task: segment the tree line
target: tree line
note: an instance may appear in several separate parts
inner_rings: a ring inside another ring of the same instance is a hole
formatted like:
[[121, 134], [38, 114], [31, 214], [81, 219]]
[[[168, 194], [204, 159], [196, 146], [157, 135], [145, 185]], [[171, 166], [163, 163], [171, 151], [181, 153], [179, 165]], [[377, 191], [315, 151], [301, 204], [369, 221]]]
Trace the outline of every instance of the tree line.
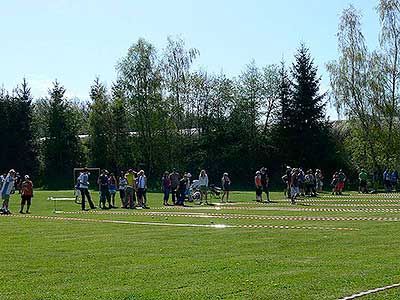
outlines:
[[[145, 169], [151, 182], [158, 182], [163, 172], [172, 168], [197, 174], [200, 169], [206, 169], [212, 181], [218, 183], [223, 172], [228, 172], [235, 186], [242, 187], [251, 186], [255, 171], [264, 166], [269, 168], [273, 184], [277, 185], [286, 165], [322, 169], [328, 178], [333, 171], [341, 168], [351, 174], [363, 167], [371, 171], [388, 167], [395, 168], [400, 164], [399, 105], [400, 3], [396, 0], [380, 0], [377, 7], [381, 28], [379, 49], [369, 52], [361, 27], [361, 15], [353, 6], [345, 9], [340, 19], [338, 34], [339, 59], [326, 64], [332, 88], [327, 94], [320, 91], [320, 76], [309, 49], [304, 44], [300, 45], [291, 64], [284, 62], [261, 66], [252, 61], [244, 67], [240, 75], [232, 78], [223, 73], [213, 74], [201, 69], [194, 69], [194, 63], [200, 54], [199, 50], [188, 47], [183, 39], [169, 37], [165, 48], [159, 51], [147, 40], [139, 38], [116, 64], [117, 77], [109, 86], [99, 78], [95, 78], [89, 90], [90, 101], [67, 99], [65, 87], [56, 80], [45, 98], [34, 99], [26, 79], [12, 91], [0, 90], [1, 133], [0, 165], [3, 170], [13, 167], [23, 172], [36, 175], [44, 186], [52, 187], [71, 186], [73, 167], [88, 166], [104, 168], [114, 172], [130, 168]], [[326, 102], [332, 100], [345, 120], [332, 122], [326, 117]]]
[[129, 48], [126, 55], [117, 62], [117, 77], [110, 87], [96, 77], [90, 88], [90, 102], [68, 99], [65, 95], [66, 90], [57, 80], [49, 90], [47, 97], [33, 100], [28, 84], [25, 79], [21, 85], [9, 93], [3, 89], [0, 95], [0, 109], [6, 112], [1, 120], [6, 130], [2, 130], [4, 145], [1, 149], [0, 164], [4, 169], [14, 167], [25, 172], [39, 175], [45, 185], [71, 183], [72, 168], [79, 166], [89, 166], [105, 168], [115, 172], [132, 167], [146, 170], [150, 179], [158, 180], [163, 171], [174, 168], [196, 174], [200, 169], [206, 169], [216, 183], [223, 172], [229, 172], [232, 179], [240, 186], [250, 185], [254, 172], [263, 166], [269, 167], [271, 173], [279, 174], [286, 164], [301, 165], [305, 167], [333, 168], [338, 159], [330, 124], [325, 117], [326, 95], [319, 92], [319, 75], [309, 51], [305, 45], [300, 45], [291, 67], [286, 67], [284, 62], [260, 67], [252, 60], [237, 78], [231, 78], [224, 74], [211, 74], [203, 70], [193, 70], [193, 64], [200, 52], [196, 49], [186, 47], [184, 39], [168, 37], [166, 46], [160, 54], [150, 42], [140, 39]]

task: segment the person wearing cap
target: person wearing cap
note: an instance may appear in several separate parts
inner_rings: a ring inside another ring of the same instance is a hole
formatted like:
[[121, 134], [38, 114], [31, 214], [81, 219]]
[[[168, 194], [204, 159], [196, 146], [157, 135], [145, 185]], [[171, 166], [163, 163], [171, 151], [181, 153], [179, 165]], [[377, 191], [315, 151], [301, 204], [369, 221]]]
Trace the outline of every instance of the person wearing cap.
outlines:
[[136, 207], [136, 191], [135, 193], [136, 187], [136, 182], [135, 173], [133, 169], [129, 169], [127, 174], [125, 176], [127, 182], [126, 189], [125, 198], [125, 202], [126, 208], [135, 209]]
[[111, 201], [111, 195], [109, 191], [108, 171], [104, 169], [103, 169], [98, 179], [98, 184], [100, 187], [100, 205], [102, 209], [107, 209], [106, 204], [106, 200], [108, 203], [108, 208], [110, 209], [112, 208]]
[[147, 205], [147, 199], [145, 195], [147, 188], [147, 178], [144, 172], [144, 170], [140, 170], [138, 174], [137, 187], [137, 196], [139, 205], [144, 208], [149, 208]]
[[223, 203], [225, 202], [224, 199], [226, 195], [226, 202], [229, 202], [229, 193], [230, 189], [231, 181], [228, 175], [229, 174], [225, 172], [223, 175], [222, 180], [221, 178], [221, 183], [223, 191], [223, 196], [222, 194], [221, 202]]
[[176, 169], [173, 169], [173, 171], [169, 176], [171, 184], [171, 188], [170, 188], [172, 200], [173, 204], [174, 204], [178, 201], [177, 196], [177, 189], [180, 182], [180, 176]]
[[256, 176], [255, 174], [254, 180], [256, 191], [256, 201], [258, 202], [262, 202], [262, 188], [261, 173], [260, 171], [256, 171]]
[[33, 184], [31, 180], [30, 179], [29, 175], [25, 175], [24, 178], [25, 180], [22, 182], [21, 187], [21, 207], [20, 212], [21, 214], [25, 213], [23, 212], [25, 204], [27, 205], [26, 213], [29, 214], [30, 212], [31, 200], [33, 196]]
[[11, 169], [5, 178], [0, 192], [2, 200], [3, 200], [2, 207], [2, 213], [5, 214], [10, 214], [9, 207], [9, 203], [10, 195], [14, 189], [15, 179], [15, 177], [16, 173], [14, 169]]
[[96, 207], [93, 203], [88, 189], [89, 187], [89, 180], [88, 182], [89, 177], [88, 168], [84, 168], [83, 172], [79, 175], [78, 179], [79, 187], [82, 196], [81, 207], [82, 210], [86, 210], [85, 205], [85, 198], [87, 198], [88, 202], [89, 205], [91, 209], [95, 209]]

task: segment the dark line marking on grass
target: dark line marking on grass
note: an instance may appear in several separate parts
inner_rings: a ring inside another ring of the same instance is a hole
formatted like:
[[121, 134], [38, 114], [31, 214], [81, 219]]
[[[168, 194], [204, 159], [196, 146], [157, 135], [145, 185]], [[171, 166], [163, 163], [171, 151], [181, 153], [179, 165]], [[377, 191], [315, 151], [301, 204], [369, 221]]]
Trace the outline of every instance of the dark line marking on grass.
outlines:
[[169, 213], [159, 212], [122, 212], [116, 211], [112, 212], [96, 211], [90, 211], [84, 212], [80, 211], [74, 212], [69, 211], [67, 212], [57, 212], [63, 214], [87, 214], [110, 215], [123, 215], [146, 216], [174, 217], [201, 218], [211, 218], [234, 219], [259, 220], [280, 220], [303, 221], [367, 221], [390, 222], [400, 222], [400, 218], [384, 217], [327, 217], [305, 216], [276, 216], [254, 215], [226, 214], [220, 214], [212, 213], [208, 214], [202, 213], [189, 213], [173, 212]]
[[92, 219], [84, 218], [64, 217], [42, 216], [36, 216], [32, 215], [28, 216], [24, 215], [16, 215], [12, 214], [10, 215], [0, 215], [5, 218], [9, 217], [40, 219], [62, 221], [78, 221], [85, 222], [108, 223], [124, 224], [141, 225], [168, 226], [175, 227], [200, 227], [221, 229], [226, 228], [248, 228], [255, 229], [253, 228], [272, 229], [295, 229], [318, 230], [329, 230], [352, 231], [358, 231], [358, 228], [334, 227], [324, 227], [302, 226], [273, 225], [236, 225], [214, 224], [198, 224], [176, 223], [169, 223], [147, 222], [124, 221], [116, 220]]
[[383, 287], [370, 290], [362, 292], [338, 299], [339, 300], [349, 300], [354, 299], [365, 296], [371, 294], [376, 293], [387, 290], [395, 288], [400, 287], [400, 283], [396, 284], [395, 284]]

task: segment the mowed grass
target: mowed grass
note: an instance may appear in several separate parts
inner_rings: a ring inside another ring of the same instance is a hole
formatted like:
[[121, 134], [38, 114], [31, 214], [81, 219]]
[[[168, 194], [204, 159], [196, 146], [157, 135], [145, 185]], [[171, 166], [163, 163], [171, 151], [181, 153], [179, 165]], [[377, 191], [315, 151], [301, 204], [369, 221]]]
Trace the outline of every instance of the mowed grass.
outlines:
[[[124, 210], [98, 211], [88, 214], [79, 214], [79, 206], [70, 201], [56, 201], [58, 213], [54, 213], [54, 201], [47, 201], [48, 196], [71, 197], [73, 192], [63, 191], [36, 191], [32, 207], [32, 216], [175, 224], [292, 226], [300, 228], [292, 229], [266, 228], [221, 228], [181, 227], [93, 222], [82, 220], [63, 220], [9, 217], [0, 217], [1, 238], [0, 245], [0, 299], [212, 299], [336, 299], [359, 292], [400, 282], [400, 222], [356, 221], [271, 220], [265, 219], [234, 218], [247, 215], [262, 216], [366, 217], [400, 217], [399, 207], [381, 205], [400, 203], [400, 195], [365, 195], [349, 194], [344, 197], [319, 196], [314, 203], [305, 201], [293, 207], [283, 197], [282, 193], [272, 193], [273, 204], [260, 204], [253, 202], [254, 194], [245, 192], [232, 193], [231, 198], [234, 203], [221, 206], [196, 206], [183, 209], [176, 207], [162, 209], [162, 194], [148, 193], [150, 210]], [[362, 298], [365, 299], [400, 299], [400, 288]], [[286, 210], [293, 208], [326, 208], [361, 209], [355, 212]], [[17, 216], [19, 209], [19, 195], [13, 195], [11, 199], [11, 210]], [[395, 209], [391, 212], [379, 211], [363, 211], [363, 209]], [[199, 213], [196, 215], [173, 215], [177, 213]], [[353, 205], [348, 207], [336, 207], [339, 203]], [[93, 198], [98, 202], [98, 195], [92, 191]], [[354, 230], [336, 230], [332, 228], [350, 228]], [[376, 208], [365, 204], [380, 204]]]

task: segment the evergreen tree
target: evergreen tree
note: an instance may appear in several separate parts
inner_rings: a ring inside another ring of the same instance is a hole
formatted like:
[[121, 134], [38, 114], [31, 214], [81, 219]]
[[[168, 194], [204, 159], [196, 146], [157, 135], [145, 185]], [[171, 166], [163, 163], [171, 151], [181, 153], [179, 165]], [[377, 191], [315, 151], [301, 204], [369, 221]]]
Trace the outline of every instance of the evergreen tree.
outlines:
[[302, 44], [296, 53], [294, 62], [291, 71], [292, 78], [290, 79], [282, 63], [280, 74], [280, 89], [279, 96], [281, 104], [281, 113], [278, 127], [274, 133], [276, 147], [279, 149], [280, 156], [280, 160], [284, 163], [307, 167], [318, 167], [329, 156], [326, 151], [329, 151], [330, 145], [324, 107], [325, 107], [324, 99], [325, 94], [319, 94], [319, 85], [320, 79], [317, 75], [317, 70], [307, 48]]
[[23, 173], [36, 175], [38, 172], [38, 164], [36, 148], [33, 137], [32, 118], [32, 98], [31, 91], [25, 78], [24, 77], [22, 84], [14, 90], [13, 105], [13, 114], [9, 124], [10, 125], [10, 129], [13, 133], [9, 145], [16, 151], [9, 151], [11, 156], [9, 159], [14, 162], [14, 168]]
[[110, 146], [112, 142], [112, 128], [110, 112], [110, 103], [106, 87], [97, 77], [91, 87], [90, 94], [92, 101], [90, 106], [89, 121], [89, 157], [90, 165], [102, 168], [109, 168], [111, 163]]
[[49, 90], [49, 110], [47, 114], [41, 117], [47, 118], [47, 123], [46, 134], [44, 142], [44, 168], [46, 181], [49, 185], [51, 180], [58, 179], [62, 179], [69, 183], [71, 179], [72, 170], [81, 163], [82, 157], [82, 151], [79, 139], [77, 134], [78, 130], [75, 125], [73, 115], [65, 97], [65, 89], [58, 81], [54, 81], [52, 89]]

